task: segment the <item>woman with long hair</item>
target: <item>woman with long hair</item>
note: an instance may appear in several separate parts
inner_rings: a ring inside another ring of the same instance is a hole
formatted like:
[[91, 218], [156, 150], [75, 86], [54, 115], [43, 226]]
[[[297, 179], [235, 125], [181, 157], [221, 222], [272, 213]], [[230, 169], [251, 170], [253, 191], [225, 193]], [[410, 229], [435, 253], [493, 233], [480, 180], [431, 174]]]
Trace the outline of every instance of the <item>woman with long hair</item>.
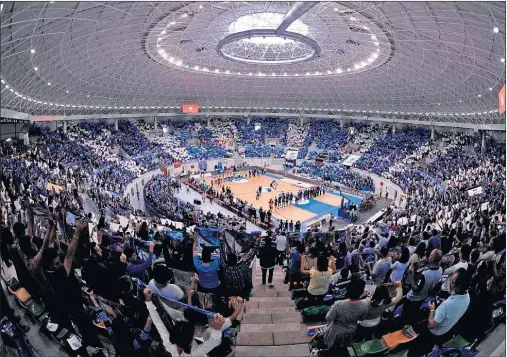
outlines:
[[317, 302], [322, 301], [328, 292], [329, 288], [329, 283], [334, 271], [329, 267], [329, 261], [327, 257], [320, 255], [317, 259], [317, 263], [316, 268], [313, 267], [309, 270], [302, 270], [302, 274], [309, 275], [310, 277], [310, 281], [307, 289], [308, 295], [311, 299]]
[[[398, 260], [393, 263], [390, 267], [392, 271], [390, 277], [390, 281], [392, 282], [401, 281], [406, 270], [409, 264], [409, 259], [410, 255], [409, 250], [406, 246], [402, 247], [401, 254]], [[395, 259], [394, 256], [393, 259]]]
[[[397, 281], [394, 283], [390, 283], [379, 285], [372, 296], [367, 316], [363, 321], [359, 321], [359, 327], [356, 335], [356, 339], [361, 340], [366, 339], [366, 340], [370, 339], [375, 332], [381, 321], [381, 316], [384, 311], [390, 307], [398, 303], [403, 297], [402, 281]], [[392, 299], [389, 292], [389, 286], [394, 284], [396, 287], [396, 294]]]
[[419, 263], [425, 259], [426, 251], [426, 245], [424, 242], [420, 242], [416, 247], [416, 248], [409, 260], [409, 265], [413, 265]]

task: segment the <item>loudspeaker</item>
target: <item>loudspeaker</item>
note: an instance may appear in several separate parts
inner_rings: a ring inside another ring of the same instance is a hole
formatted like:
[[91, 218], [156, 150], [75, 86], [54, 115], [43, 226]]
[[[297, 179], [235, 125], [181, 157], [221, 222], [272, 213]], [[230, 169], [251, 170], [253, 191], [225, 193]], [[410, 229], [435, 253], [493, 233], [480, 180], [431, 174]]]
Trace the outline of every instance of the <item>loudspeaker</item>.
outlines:
[[197, 199], [194, 199], [194, 204], [199, 205], [201, 205], [201, 201]]

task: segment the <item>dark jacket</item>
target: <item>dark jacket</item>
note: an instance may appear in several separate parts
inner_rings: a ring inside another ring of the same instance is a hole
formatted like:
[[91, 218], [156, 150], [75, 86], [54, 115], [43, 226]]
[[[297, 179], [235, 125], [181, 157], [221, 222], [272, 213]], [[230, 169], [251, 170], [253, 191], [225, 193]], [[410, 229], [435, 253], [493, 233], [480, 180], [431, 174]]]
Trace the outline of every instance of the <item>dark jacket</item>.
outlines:
[[275, 266], [276, 262], [276, 258], [278, 254], [276, 247], [273, 242], [268, 243], [270, 244], [265, 244], [265, 245], [259, 248], [260, 266], [263, 268], [271, 268]]

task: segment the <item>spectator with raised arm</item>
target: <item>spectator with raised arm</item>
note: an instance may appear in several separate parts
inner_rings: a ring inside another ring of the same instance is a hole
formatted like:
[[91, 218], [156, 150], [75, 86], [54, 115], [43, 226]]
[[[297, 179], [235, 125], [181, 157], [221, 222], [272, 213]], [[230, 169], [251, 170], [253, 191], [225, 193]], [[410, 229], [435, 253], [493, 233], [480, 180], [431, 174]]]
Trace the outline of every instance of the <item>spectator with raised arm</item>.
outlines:
[[173, 356], [183, 357], [190, 356], [205, 356], [216, 347], [219, 346], [222, 340], [222, 332], [232, 325], [232, 321], [238, 316], [244, 304], [239, 304], [234, 313], [230, 317], [225, 318], [218, 313], [214, 314], [211, 326], [205, 333], [204, 343], [198, 344], [194, 338], [194, 327], [191, 322], [183, 321], [176, 322], [170, 333], [168, 328], [164, 323], [157, 310], [157, 308], [152, 301], [152, 293], [149, 289], [145, 289], [144, 292], [146, 302], [146, 306], [161, 338], [165, 350]]
[[58, 251], [54, 248], [46, 248], [42, 253], [42, 262], [45, 275], [51, 287], [55, 293], [55, 303], [58, 307], [59, 313], [56, 319], [63, 326], [72, 331], [72, 321], [77, 325], [83, 338], [83, 342], [86, 347], [101, 347], [101, 343], [99, 340], [93, 324], [90, 317], [84, 312], [80, 285], [72, 270], [72, 266], [74, 258], [80, 239], [89, 239], [89, 237], [84, 237], [84, 229], [88, 224], [83, 218], [76, 222], [74, 233], [67, 250], [67, 253], [62, 264]]

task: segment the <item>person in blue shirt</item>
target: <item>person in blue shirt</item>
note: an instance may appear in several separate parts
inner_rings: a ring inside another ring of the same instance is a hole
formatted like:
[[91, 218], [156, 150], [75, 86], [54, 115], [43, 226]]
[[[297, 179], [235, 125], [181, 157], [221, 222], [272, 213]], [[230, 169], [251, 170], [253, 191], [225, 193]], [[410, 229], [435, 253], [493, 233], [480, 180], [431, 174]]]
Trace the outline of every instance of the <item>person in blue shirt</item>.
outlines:
[[150, 241], [149, 248], [149, 255], [147, 259], [143, 262], [139, 263], [139, 261], [134, 248], [130, 246], [126, 246], [122, 255], [120, 258], [121, 262], [128, 264], [126, 268], [126, 273], [131, 276], [135, 277], [143, 281], [147, 281], [146, 271], [152, 264], [153, 260], [155, 243]]
[[197, 248], [197, 231], [194, 235], [193, 250], [193, 262], [199, 277], [199, 283], [198, 290], [202, 292], [212, 292], [217, 289], [218, 289], [220, 285], [220, 281], [218, 277], [218, 270], [220, 266], [220, 260], [219, 256], [212, 258], [211, 254], [217, 247], [203, 247], [202, 252], [201, 258], [199, 258]]
[[408, 357], [422, 356], [430, 352], [435, 344], [441, 345], [451, 339], [453, 335], [453, 328], [465, 313], [470, 303], [470, 297], [468, 293], [470, 282], [469, 273], [463, 268], [460, 269], [450, 277], [451, 295], [436, 308], [435, 302], [429, 303], [430, 313], [428, 319], [428, 330], [421, 332], [414, 342], [413, 346], [407, 353]]
[[431, 251], [435, 249], [440, 249], [441, 247], [441, 239], [438, 235], [438, 234], [437, 230], [432, 230], [432, 236], [428, 241], [428, 247], [427, 249]]
[[301, 255], [298, 251], [297, 247], [293, 247], [289, 258], [290, 259], [289, 266], [289, 289], [287, 290], [291, 291], [294, 283], [296, 283], [298, 288], [301, 286]]

